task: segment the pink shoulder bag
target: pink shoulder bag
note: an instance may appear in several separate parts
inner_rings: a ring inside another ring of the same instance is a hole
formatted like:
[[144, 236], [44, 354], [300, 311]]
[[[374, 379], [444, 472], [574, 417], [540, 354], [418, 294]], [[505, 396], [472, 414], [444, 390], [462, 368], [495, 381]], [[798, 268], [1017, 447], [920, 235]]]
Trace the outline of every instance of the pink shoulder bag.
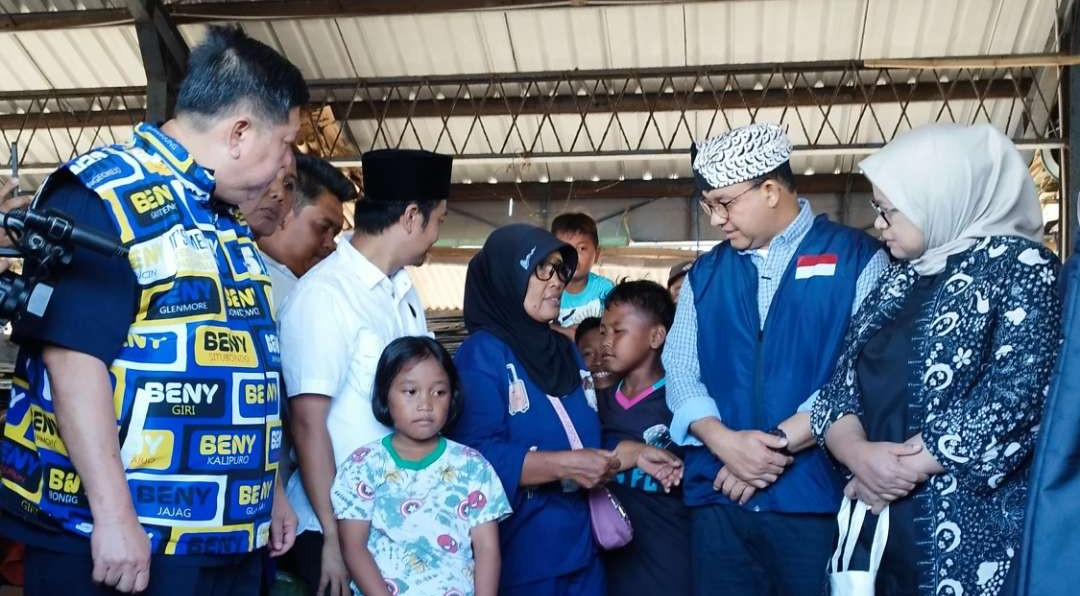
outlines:
[[[605, 486], [598, 486], [588, 491], [588, 498], [593, 536], [598, 545], [606, 551], [626, 546], [633, 538], [633, 529], [628, 515], [618, 499]], [[564, 429], [572, 449], [582, 449], [583, 445], [569, 416], [560, 399], [549, 395], [548, 398], [556, 412]]]

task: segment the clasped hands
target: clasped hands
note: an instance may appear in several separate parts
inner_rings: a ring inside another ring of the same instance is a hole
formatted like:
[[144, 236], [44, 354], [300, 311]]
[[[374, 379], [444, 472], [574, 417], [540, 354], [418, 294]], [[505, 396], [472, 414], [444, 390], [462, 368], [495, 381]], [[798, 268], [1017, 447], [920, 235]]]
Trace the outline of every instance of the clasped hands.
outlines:
[[942, 473], [944, 469], [934, 457], [927, 451], [919, 434], [903, 443], [862, 441], [846, 450], [846, 461], [841, 461], [853, 474], [844, 490], [845, 497], [861, 501], [870, 506], [873, 513], [877, 514], [888, 504], [906, 496], [931, 476]]
[[757, 430], [735, 431], [723, 429], [714, 440], [706, 443], [714, 454], [724, 464], [714, 480], [713, 488], [740, 505], [749, 501], [758, 490], [763, 490], [776, 481], [788, 466], [794, 461], [794, 457], [782, 451], [787, 447], [788, 442], [786, 438]]

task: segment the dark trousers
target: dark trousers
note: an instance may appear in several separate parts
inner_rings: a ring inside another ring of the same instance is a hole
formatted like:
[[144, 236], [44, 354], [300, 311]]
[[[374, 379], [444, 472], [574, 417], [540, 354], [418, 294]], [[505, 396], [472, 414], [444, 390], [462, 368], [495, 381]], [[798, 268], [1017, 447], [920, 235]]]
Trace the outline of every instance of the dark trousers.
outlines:
[[698, 596], [713, 596], [717, 594], [732, 596], [815, 596], [825, 592], [827, 565], [837, 530], [835, 516], [828, 514], [791, 514], [755, 512], [731, 505], [692, 507], [691, 517], [692, 527], [691, 538], [693, 581], [693, 595]]
[[323, 541], [323, 536], [320, 532], [312, 531], [305, 531], [297, 535], [294, 545], [286, 554], [276, 560], [277, 568], [292, 574], [304, 582], [308, 589], [307, 593], [313, 596], [319, 584], [321, 572], [321, 561]]
[[[234, 564], [218, 566], [195, 566], [179, 563], [166, 555], [152, 557], [148, 589], [139, 596], [250, 596], [258, 594], [263, 566], [262, 550], [250, 554], [236, 556]], [[89, 555], [54, 552], [27, 546], [24, 564], [25, 574], [24, 596], [120, 596], [120, 592], [94, 583], [92, 579], [93, 564]]]

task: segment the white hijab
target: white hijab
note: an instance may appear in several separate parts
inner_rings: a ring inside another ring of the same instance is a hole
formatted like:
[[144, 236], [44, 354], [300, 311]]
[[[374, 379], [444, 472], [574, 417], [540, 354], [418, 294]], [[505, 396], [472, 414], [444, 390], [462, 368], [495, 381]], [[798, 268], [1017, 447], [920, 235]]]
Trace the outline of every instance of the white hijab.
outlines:
[[866, 176], [902, 214], [924, 233], [926, 252], [912, 263], [919, 275], [933, 275], [942, 272], [949, 256], [965, 251], [983, 238], [990, 236], [1019, 236], [1041, 243], [1043, 227], [1041, 209], [1028, 168], [1011, 140], [994, 127], [986, 124], [967, 126], [948, 124], [935, 124], [917, 128], [900, 136], [859, 164]]

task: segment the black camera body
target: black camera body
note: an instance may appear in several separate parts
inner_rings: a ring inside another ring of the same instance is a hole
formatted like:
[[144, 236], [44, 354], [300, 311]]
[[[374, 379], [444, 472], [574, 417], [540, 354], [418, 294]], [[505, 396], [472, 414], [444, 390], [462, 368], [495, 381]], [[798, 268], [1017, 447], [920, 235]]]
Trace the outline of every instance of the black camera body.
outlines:
[[66, 214], [53, 210], [19, 209], [0, 215], [0, 225], [14, 241], [13, 248], [0, 250], [0, 256], [24, 258], [24, 271], [20, 274], [10, 271], [0, 272], [0, 321], [17, 321], [27, 317], [42, 318], [52, 294], [52, 283], [63, 270], [70, 265], [76, 249], [82, 247], [110, 256], [124, 257], [128, 252], [116, 238], [80, 228]]

